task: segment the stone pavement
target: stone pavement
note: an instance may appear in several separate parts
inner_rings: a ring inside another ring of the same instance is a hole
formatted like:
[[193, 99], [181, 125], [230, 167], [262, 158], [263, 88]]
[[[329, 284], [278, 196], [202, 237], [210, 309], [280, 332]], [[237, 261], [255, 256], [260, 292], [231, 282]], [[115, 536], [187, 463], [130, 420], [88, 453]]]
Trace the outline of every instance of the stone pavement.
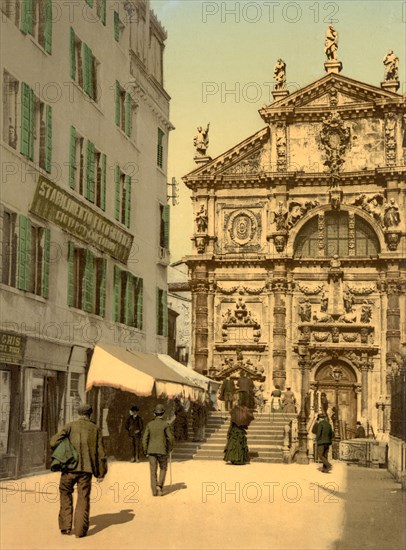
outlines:
[[147, 462], [136, 464], [121, 462], [111, 463], [108, 475], [102, 483], [93, 486], [90, 528], [87, 538], [77, 539], [73, 536], [60, 536], [57, 523], [59, 474], [51, 473], [0, 483], [1, 502], [0, 548], [4, 550], [19, 549], [147, 549], [286, 549], [355, 550], [359, 549], [400, 550], [405, 548], [406, 499], [399, 486], [385, 470], [366, 469], [335, 462], [332, 474], [323, 474], [317, 465], [291, 465], [258, 463], [242, 466], [233, 466], [211, 461], [173, 462], [173, 485], [167, 488], [165, 497], [152, 497], [149, 487], [149, 466]]

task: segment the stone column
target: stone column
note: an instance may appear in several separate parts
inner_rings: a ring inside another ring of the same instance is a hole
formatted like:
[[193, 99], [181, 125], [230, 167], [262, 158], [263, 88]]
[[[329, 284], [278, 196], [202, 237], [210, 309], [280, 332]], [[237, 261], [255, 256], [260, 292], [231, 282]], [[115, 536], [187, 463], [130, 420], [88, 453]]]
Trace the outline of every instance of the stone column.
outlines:
[[195, 327], [195, 334], [194, 338], [195, 344], [194, 349], [195, 367], [196, 371], [205, 374], [207, 373], [208, 343], [208, 273], [205, 264], [201, 263], [196, 266], [193, 273], [193, 277], [191, 283], [192, 292], [195, 296], [195, 306], [193, 314]]
[[361, 416], [366, 419], [368, 416], [368, 363], [366, 358], [361, 365]]
[[271, 280], [271, 285], [274, 295], [273, 322], [274, 320], [273, 331], [273, 381], [274, 385], [278, 385], [283, 389], [285, 388], [286, 374], [286, 307], [285, 302], [287, 286], [286, 273], [285, 269], [283, 265], [275, 265], [274, 276]]
[[[389, 268], [386, 281], [387, 306], [386, 357], [386, 396], [382, 396], [390, 409], [391, 400], [392, 384], [393, 375], [396, 368], [396, 354], [399, 354], [400, 348], [400, 312], [399, 295], [400, 283], [399, 274], [396, 266], [391, 265]], [[390, 431], [390, 423], [387, 416], [383, 415], [383, 431]]]
[[209, 281], [208, 300], [208, 333], [207, 338], [208, 346], [208, 350], [207, 369], [210, 370], [214, 365], [213, 355], [214, 350], [215, 332], [215, 312], [214, 308], [215, 296], [215, 282], [214, 277], [210, 277]]

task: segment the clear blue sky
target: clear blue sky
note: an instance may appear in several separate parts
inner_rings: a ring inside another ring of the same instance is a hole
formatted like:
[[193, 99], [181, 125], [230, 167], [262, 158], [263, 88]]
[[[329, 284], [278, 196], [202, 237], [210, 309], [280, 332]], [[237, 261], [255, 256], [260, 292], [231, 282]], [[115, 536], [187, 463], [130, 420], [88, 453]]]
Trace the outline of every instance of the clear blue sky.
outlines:
[[177, 129], [170, 134], [168, 178], [175, 176], [180, 184], [180, 204], [172, 209], [171, 222], [171, 260], [175, 261], [191, 251], [191, 237], [193, 230], [193, 218], [189, 191], [181, 181], [181, 177], [195, 168], [193, 140], [197, 126], [211, 123], [208, 154], [214, 158], [265, 126], [258, 113], [259, 107], [272, 101], [273, 70], [279, 56], [287, 63], [287, 82], [291, 92], [324, 76], [324, 41], [326, 29], [331, 19], [339, 35], [338, 59], [343, 63], [342, 75], [374, 85], [379, 86], [384, 74], [383, 58], [389, 49], [393, 49], [400, 59], [400, 93], [406, 93], [406, 2], [375, 0], [322, 2], [302, 0], [294, 2], [282, 0], [266, 1], [250, 1], [152, 0], [151, 6], [168, 32], [164, 58], [165, 88], [171, 96], [171, 121]]

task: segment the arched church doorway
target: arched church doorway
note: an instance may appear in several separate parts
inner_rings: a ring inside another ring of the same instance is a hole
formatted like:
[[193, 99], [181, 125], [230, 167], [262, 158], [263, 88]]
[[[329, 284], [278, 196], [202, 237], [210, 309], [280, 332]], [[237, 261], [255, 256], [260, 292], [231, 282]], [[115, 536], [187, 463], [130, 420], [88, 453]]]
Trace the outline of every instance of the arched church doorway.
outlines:
[[331, 421], [334, 412], [332, 407], [338, 407], [338, 416], [340, 427], [340, 437], [351, 437], [355, 432], [357, 417], [357, 409], [358, 387], [356, 375], [354, 369], [344, 362], [331, 360], [318, 368], [315, 374], [315, 380], [319, 396], [324, 392], [327, 398], [328, 404], [327, 413]]

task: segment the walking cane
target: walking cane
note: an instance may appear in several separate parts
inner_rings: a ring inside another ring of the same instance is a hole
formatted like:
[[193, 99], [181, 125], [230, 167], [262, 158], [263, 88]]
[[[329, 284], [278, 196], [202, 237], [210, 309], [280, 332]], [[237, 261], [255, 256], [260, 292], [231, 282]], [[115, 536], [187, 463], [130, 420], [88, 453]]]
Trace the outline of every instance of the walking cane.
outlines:
[[170, 451], [169, 456], [169, 465], [170, 481], [170, 486], [172, 489], [172, 451]]

